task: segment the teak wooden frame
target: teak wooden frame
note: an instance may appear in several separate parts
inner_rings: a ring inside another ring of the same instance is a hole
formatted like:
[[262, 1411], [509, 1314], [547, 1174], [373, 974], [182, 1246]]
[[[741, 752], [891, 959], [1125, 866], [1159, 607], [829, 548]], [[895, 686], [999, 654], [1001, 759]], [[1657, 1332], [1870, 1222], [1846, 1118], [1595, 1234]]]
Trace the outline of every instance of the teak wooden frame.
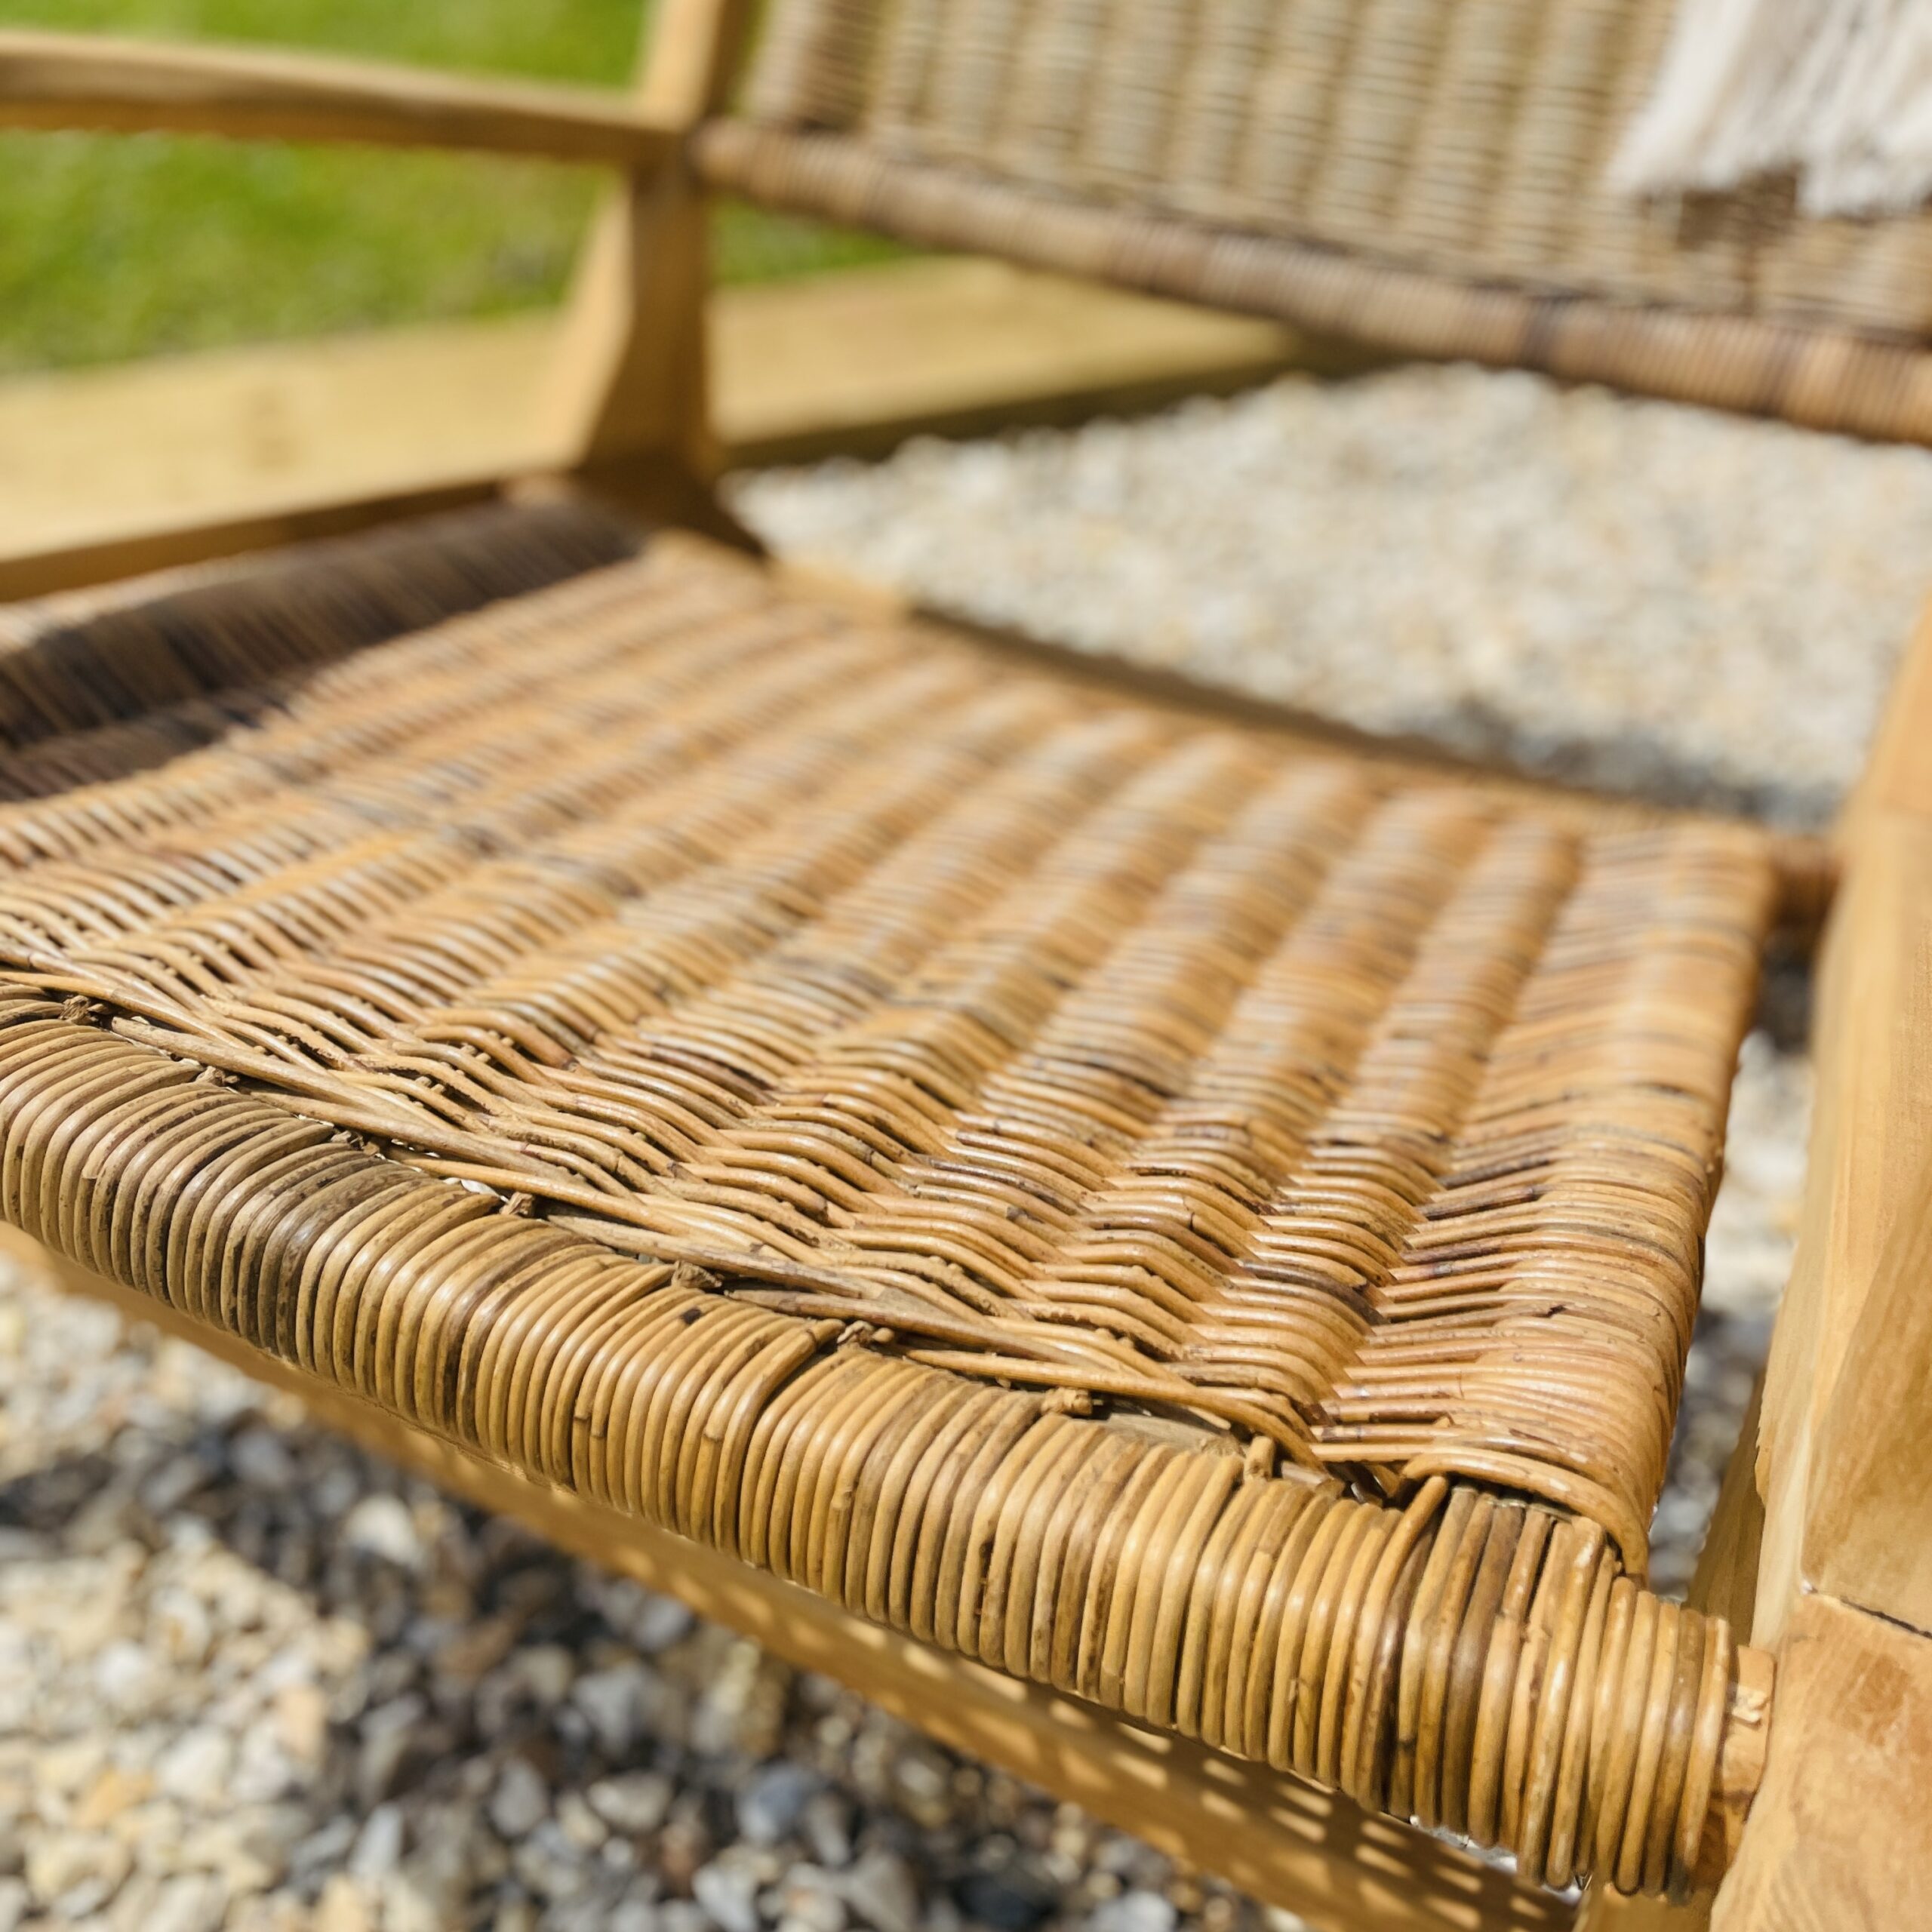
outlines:
[[[1932, 623], [1915, 642], [1869, 774], [1839, 832], [1842, 877], [1817, 976], [1820, 1103], [1796, 1267], [1761, 1398], [1735, 1454], [1694, 1593], [1780, 1655], [1781, 1679], [1764, 1785], [1721, 1890], [1682, 1907], [1592, 1897], [1580, 1919], [1589, 1927], [1888, 1926], [1904, 1923], [1932, 1847], [1932, 1505], [1923, 1467], [1932, 1438], [1932, 1314], [1917, 1276], [1932, 1230]], [[595, 162], [618, 170], [572, 290], [548, 402], [565, 470], [644, 507], [717, 526], [702, 315], [706, 282], [703, 195], [685, 159], [683, 134], [721, 103], [746, 9], [742, 0], [666, 0], [639, 85], [632, 95], [445, 80], [377, 65], [25, 34], [0, 34], [0, 122], [438, 145]], [[935, 1734], [1050, 1786], [1334, 1932], [1561, 1924], [1570, 1908], [1415, 1832], [1355, 1814], [1349, 1805], [862, 1624], [788, 1586], [429, 1441], [362, 1405], [303, 1382], [297, 1392], [327, 1420], [466, 1494], [743, 1629], [797, 1661], [841, 1676]], [[383, 518], [417, 506], [407, 499], [349, 497], [301, 518], [201, 534], [193, 555]], [[68, 1269], [69, 1282], [154, 1320], [150, 1306]], [[154, 546], [131, 557], [104, 555], [100, 574], [174, 560]]]

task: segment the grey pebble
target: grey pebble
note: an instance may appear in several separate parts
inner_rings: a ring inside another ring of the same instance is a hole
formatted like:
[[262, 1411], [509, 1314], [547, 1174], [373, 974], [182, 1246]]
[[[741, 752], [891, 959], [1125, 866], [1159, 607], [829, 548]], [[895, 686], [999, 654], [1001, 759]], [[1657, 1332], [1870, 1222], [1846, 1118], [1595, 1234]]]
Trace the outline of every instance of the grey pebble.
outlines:
[[1035, 1872], [1021, 1868], [968, 1873], [955, 1888], [955, 1897], [968, 1918], [1001, 1932], [1031, 1932], [1057, 1910], [1060, 1900], [1060, 1889]]
[[878, 1847], [863, 1853], [851, 1868], [839, 1875], [838, 1890], [854, 1918], [875, 1932], [918, 1932], [921, 1899], [920, 1886], [906, 1859], [894, 1851]]
[[227, 1914], [229, 1902], [229, 1888], [211, 1874], [183, 1874], [161, 1883], [152, 1903], [143, 1914], [143, 1932], [218, 1932]]
[[835, 1875], [820, 1868], [802, 1863], [788, 1870], [780, 1887], [778, 1923], [793, 1932], [844, 1932], [848, 1922], [847, 1908]]
[[751, 1866], [728, 1854], [700, 1868], [692, 1880], [693, 1897], [723, 1932], [760, 1932], [761, 1921], [757, 1905], [761, 1883]]
[[346, 1546], [406, 1568], [415, 1568], [423, 1558], [421, 1543], [411, 1511], [400, 1499], [392, 1495], [377, 1494], [364, 1497], [349, 1511], [340, 1531]]
[[739, 1828], [744, 1838], [755, 1845], [771, 1847], [792, 1834], [799, 1826], [809, 1801], [820, 1791], [823, 1781], [811, 1768], [780, 1759], [759, 1767], [746, 1778], [738, 1792], [736, 1811]]
[[518, 1840], [534, 1829], [549, 1811], [549, 1791], [540, 1774], [522, 1757], [513, 1757], [506, 1761], [489, 1800], [488, 1814], [491, 1824], [500, 1835], [508, 1840]]
[[571, 1700], [589, 1721], [605, 1755], [620, 1761], [629, 1755], [641, 1738], [651, 1714], [661, 1700], [659, 1680], [649, 1666], [638, 1660], [578, 1675], [570, 1690]]
[[852, 1808], [849, 1802], [836, 1791], [821, 1789], [811, 1796], [804, 1807], [801, 1819], [803, 1833], [811, 1851], [820, 1866], [835, 1869], [847, 1864], [853, 1857]]
[[619, 1831], [636, 1835], [654, 1830], [664, 1821], [675, 1791], [672, 1780], [663, 1774], [643, 1772], [626, 1774], [598, 1780], [589, 1786], [587, 1794], [589, 1803], [608, 1825]]
[[1097, 1904], [1088, 1918], [1092, 1932], [1174, 1932], [1179, 1917], [1173, 1903], [1161, 1894], [1134, 1889]]
[[404, 1812], [398, 1804], [385, 1802], [371, 1811], [362, 1825], [346, 1861], [346, 1869], [360, 1878], [380, 1878], [395, 1870], [401, 1863], [406, 1829]]

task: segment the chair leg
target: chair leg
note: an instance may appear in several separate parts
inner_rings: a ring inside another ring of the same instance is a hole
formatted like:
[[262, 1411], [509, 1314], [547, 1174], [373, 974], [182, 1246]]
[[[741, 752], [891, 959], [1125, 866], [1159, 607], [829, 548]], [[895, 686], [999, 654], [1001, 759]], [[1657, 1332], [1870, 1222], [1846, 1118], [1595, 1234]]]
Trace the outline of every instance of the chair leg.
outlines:
[[1734, 1866], [1718, 1893], [1709, 1921], [1712, 1932], [1892, 1932], [1924, 1921], [1932, 1841], [1932, 1638], [1826, 1596], [1805, 1595], [1793, 1610], [1780, 1655], [1777, 1709], [1764, 1777]]

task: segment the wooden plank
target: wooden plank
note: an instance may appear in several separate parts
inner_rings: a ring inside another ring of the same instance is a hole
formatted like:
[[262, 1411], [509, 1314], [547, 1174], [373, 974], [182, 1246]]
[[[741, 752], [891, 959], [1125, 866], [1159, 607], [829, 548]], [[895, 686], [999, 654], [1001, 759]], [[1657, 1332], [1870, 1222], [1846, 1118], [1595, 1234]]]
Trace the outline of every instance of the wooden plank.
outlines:
[[972, 257], [936, 260], [719, 292], [714, 298], [715, 423], [733, 463], [797, 462], [834, 451], [884, 451], [913, 433], [980, 434], [1017, 422], [1072, 421], [1108, 412], [1142, 411], [1189, 393], [1231, 393], [1294, 367], [1332, 375], [1369, 366], [1366, 355], [1303, 336], [1284, 325], [1123, 293], [1101, 285]]
[[548, 337], [546, 321], [520, 318], [447, 328], [406, 330], [308, 344], [281, 344], [17, 379], [0, 384], [0, 598], [32, 595], [374, 521], [405, 508], [465, 500], [492, 493], [500, 477], [542, 466], [531, 434], [528, 395]]
[[[389, 501], [561, 467], [568, 456], [561, 423], [539, 412], [559, 323], [546, 314], [228, 350], [0, 382], [0, 598], [23, 596], [244, 547], [245, 526], [316, 514], [359, 500]], [[1146, 406], [1201, 389], [1229, 389], [1278, 370], [1302, 346], [1289, 331], [988, 262], [932, 259], [718, 291], [709, 301], [708, 352], [716, 374], [713, 409], [726, 462], [802, 459], [841, 448], [884, 448], [908, 434]]]
[[1823, 1592], [1923, 1632], [1932, 1632], [1932, 1299], [1925, 1294], [1926, 1257], [1932, 1252], [1932, 608], [1928, 608], [1905, 656], [1864, 774], [1836, 831], [1844, 879], [1821, 955], [1815, 1006], [1818, 1096], [1792, 1278], [1780, 1312], [1768, 1368], [1758, 1484], [1767, 1500], [1767, 1530], [1757, 1611], [1759, 1632], [1774, 1640], [1804, 1592]]
[[404, 66], [268, 49], [14, 29], [0, 32], [0, 125], [204, 134], [254, 140], [339, 141], [472, 149], [654, 171], [677, 151], [678, 128], [652, 116], [645, 105], [614, 91], [454, 76]]
[[1764, 1780], [1736, 1864], [1720, 1892], [1710, 1920], [1712, 1932], [1895, 1932], [1926, 1923], [1932, 1870], [1932, 1641], [1824, 1596], [1810, 1595], [1792, 1611], [1780, 1663], [1777, 1706]]
[[[1804, 1586], [1925, 1633], [1932, 1632], [1932, 896], [1920, 898], [1915, 941], [1894, 1035], [1895, 1057], [1908, 1064], [1893, 1096], [1890, 1141], [1900, 1152], [1884, 1163], [1899, 1184], [1882, 1211], [1871, 1209], [1883, 1238], [1870, 1281], [1844, 1342], [1835, 1389], [1815, 1425], [1804, 1504], [1805, 1521], [1801, 1561]], [[1932, 859], [1921, 841], [1914, 881], [1921, 895], [1932, 895]]]
[[1761, 1371], [1729, 1460], [1687, 1596], [1687, 1602], [1727, 1620], [1739, 1642], [1755, 1642], [1755, 1611], [1764, 1522], [1764, 1506], [1755, 1481], [1764, 1377]]
[[1818, 1098], [1792, 1278], [1780, 1312], [1770, 1360], [1758, 1480], [1768, 1514], [1758, 1610], [1759, 1631], [1774, 1636], [1803, 1592], [1823, 1592], [1923, 1632], [1932, 1632], [1932, 1297], [1925, 1294], [1927, 1257], [1932, 1253], [1932, 605], [1928, 605], [1903, 660], [1864, 773], [1835, 832], [1844, 880], [1820, 960], [1816, 1002]]
[[1932, 601], [1927, 601], [1897, 672], [1862, 776], [1838, 829], [1839, 842], [1848, 850], [1856, 844], [1860, 817], [1869, 810], [1895, 810], [1932, 820]]
[[1297, 1913], [1320, 1932], [1553, 1932], [1571, 1923], [1571, 1907], [1552, 1895], [1529, 1890], [1449, 1844], [1362, 1812], [1343, 1798], [1136, 1725], [1078, 1700], [1011, 1678], [854, 1617], [823, 1599], [613, 1510], [525, 1478], [411, 1428], [375, 1407], [297, 1372], [3, 1231], [5, 1245], [68, 1287], [191, 1341], [300, 1398], [318, 1420], [484, 1506], [517, 1518], [558, 1546], [624, 1574], [752, 1637], [797, 1666], [829, 1675], [949, 1746], [996, 1764], [1177, 1857], [1216, 1872], [1255, 1897]]

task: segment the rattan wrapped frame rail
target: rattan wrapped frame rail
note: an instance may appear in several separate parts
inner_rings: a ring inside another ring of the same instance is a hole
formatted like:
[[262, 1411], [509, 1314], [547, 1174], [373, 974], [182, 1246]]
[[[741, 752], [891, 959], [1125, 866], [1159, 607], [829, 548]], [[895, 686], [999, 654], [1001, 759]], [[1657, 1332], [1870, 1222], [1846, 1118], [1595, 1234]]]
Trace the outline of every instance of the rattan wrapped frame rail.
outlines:
[[[1785, 1654], [1769, 1785], [1745, 1838], [1739, 1874], [1718, 1904], [1733, 1923], [1814, 1923], [1824, 1901], [1838, 1914], [1906, 1895], [1923, 1828], [1909, 1774], [1888, 1782], [1852, 1773], [1878, 1712], [1888, 1704], [1911, 1713], [1922, 1694], [1924, 1668], [1917, 1632], [1932, 1624], [1921, 1600], [1917, 1555], [1927, 1540], [1900, 1532], [1910, 1527], [1909, 1499], [1924, 1493], [1908, 1473], [1921, 1427], [1912, 1420], [1918, 1347], [1911, 1303], [1897, 1300], [1923, 1217], [1921, 1146], [1914, 1134], [1900, 1130], [1920, 1036], [1912, 988], [1924, 953], [1919, 821], [1927, 813], [1915, 749], [1925, 728], [1923, 668], [1900, 702], [1918, 735], [1895, 735], [1844, 845], [1850, 872], [1827, 959], [1827, 1082], [1847, 1097], [1829, 1108], [1821, 1133], [1821, 1181], [1807, 1218], [1807, 1255], [1783, 1327], [1767, 1402], [1760, 1478], [1749, 1471], [1752, 1443], [1743, 1444], [1700, 1598], [1721, 1607], [1743, 1628], [1756, 1565], [1761, 1488], [1770, 1497], [1765, 1571], [1758, 1595], [1758, 1632]], [[695, 179], [688, 162], [669, 154], [652, 137], [555, 101], [516, 104], [514, 135], [491, 133], [501, 101], [460, 103], [457, 122], [441, 124], [461, 143], [654, 158], [612, 199], [578, 292], [573, 341], [558, 371], [557, 407], [573, 430], [586, 470], [626, 471], [663, 497], [700, 479], [712, 457], [703, 416], [701, 332], [694, 321], [703, 290]], [[1770, 344], [1767, 365], [1804, 365], [1797, 394], [1825, 399], [1794, 405], [1789, 388], [1739, 380], [1724, 346], [1750, 329], [1715, 318], [1656, 320], [1663, 331], [1643, 354], [1577, 368], [1641, 386], [1781, 410], [1805, 419], [1912, 434], [1919, 352], [1914, 344], [1876, 341], [1860, 331], [1801, 331], [1798, 345]], [[154, 66], [75, 86], [71, 75], [37, 105], [15, 105], [16, 117], [43, 123], [73, 118], [259, 134], [291, 101], [307, 116], [286, 130], [328, 137], [437, 139], [435, 117], [450, 107], [448, 94], [412, 102], [410, 77], [300, 78], [290, 93], [280, 80], [229, 69], [209, 87], [193, 78], [198, 56], [186, 56], [187, 105], [174, 78], [158, 89]], [[652, 126], [691, 127], [722, 104], [734, 24], [728, 8], [682, 0], [667, 9], [643, 94], [641, 119]], [[1348, 1892], [1343, 1869], [1348, 1847], [1273, 1863], [1257, 1854], [1251, 1883], [1284, 1903], [1312, 1905], [1332, 1922], [1363, 1923], [1366, 1893]], [[1405, 1839], [1383, 1841], [1380, 1857], [1405, 1867], [1401, 1883], [1373, 1900], [1375, 1923], [1463, 1922], [1437, 1886], [1463, 1883], [1435, 1852], [1392, 1850]], [[1115, 1776], [1090, 1768], [1109, 1761], [1131, 1767], [1136, 1750], [1109, 1717], [1093, 1712], [1085, 1720], [1100, 1742], [1084, 1759], [1091, 1786], [1069, 1774], [1069, 1787], [1111, 1814], [1147, 1829], [1145, 1788], [1130, 1768]], [[1498, 321], [1494, 303], [1469, 312], [1490, 318], [1477, 337], [1432, 324], [1420, 339], [1398, 335], [1400, 343], [1437, 352], [1537, 360], [1547, 320]], [[506, 1478], [473, 1472], [478, 1467], [420, 1429], [388, 1438], [558, 1524], [583, 1507], [548, 1493], [534, 1503]], [[1638, 1681], [1627, 1669], [1638, 1757], [1694, 1782], [1676, 1768], [1687, 1721], [1657, 1705], [1646, 1719]], [[1215, 1811], [1216, 1755], [1170, 1761], [1191, 1798], [1183, 1814], [1204, 1818]], [[1420, 1524], [1408, 1559], [1425, 1572], [1444, 1546], [1447, 1516], [1425, 1515], [1419, 1500], [1394, 1520]], [[66, 1008], [16, 1009], [17, 1045], [39, 1026], [80, 1024]], [[1500, 1686], [1531, 1681], [1491, 1647], [1477, 1669]], [[1820, 1797], [1816, 1773], [1843, 1773], [1859, 1806]], [[1115, 274], [1134, 273], [1109, 230], [1092, 266]], [[1737, 1739], [1763, 1734], [1749, 1695], [1734, 1712]], [[1244, 1836], [1284, 1847], [1264, 1815], [1242, 1820]], [[1502, 1906], [1483, 1890], [1487, 1916], [1532, 1910], [1514, 1893]], [[1641, 1876], [1653, 1834], [1647, 1824], [1629, 1848]], [[746, 1578], [740, 1604], [784, 1601]], [[1196, 245], [1177, 248], [1155, 235], [1155, 255], [1181, 262]], [[1671, 1739], [1664, 1758], [1648, 1759], [1645, 1732]], [[1903, 1058], [1864, 1043], [1894, 1043], [1897, 1028], [1912, 1048]], [[1700, 1626], [1679, 1616], [1672, 1635], [1679, 1659], [1687, 1654], [1683, 1632]], [[1561, 1518], [1531, 1533], [1546, 1556]], [[1363, 324], [1353, 295], [1335, 312], [1343, 323]], [[1346, 1739], [1348, 1673], [1334, 1721]], [[1318, 1755], [1328, 1748], [1318, 1706], [1312, 1715]], [[685, 1549], [640, 1532], [639, 1549]], [[1587, 314], [1589, 304], [1563, 303], [1549, 318]], [[717, 1576], [693, 1553], [684, 1559], [694, 1576]], [[1607, 1894], [1590, 1908], [1601, 1918], [1619, 1915]], [[1646, 1640], [1657, 1657], [1654, 1613], [1646, 1612]], [[703, 138], [715, 145], [745, 138], [728, 129]], [[1872, 1229], [1897, 1230], [1889, 1244], [1874, 1248]], [[1011, 1761], [1025, 1756], [1015, 1734], [1004, 1749]], [[1536, 1697], [1527, 1706], [1530, 1737], [1539, 1730]], [[373, 1412], [352, 1401], [342, 1413], [363, 1419]], [[1186, 291], [1226, 296], [1204, 281]], [[1435, 300], [1426, 280], [1407, 294]], [[1699, 368], [1718, 379], [1700, 392]], [[1506, 1765], [1512, 1721], [1503, 1720]], [[1884, 1857], [1872, 1858], [1872, 1841], [1883, 1836]], [[1523, 1544], [1524, 1527], [1515, 1527], [1513, 1545]]]

